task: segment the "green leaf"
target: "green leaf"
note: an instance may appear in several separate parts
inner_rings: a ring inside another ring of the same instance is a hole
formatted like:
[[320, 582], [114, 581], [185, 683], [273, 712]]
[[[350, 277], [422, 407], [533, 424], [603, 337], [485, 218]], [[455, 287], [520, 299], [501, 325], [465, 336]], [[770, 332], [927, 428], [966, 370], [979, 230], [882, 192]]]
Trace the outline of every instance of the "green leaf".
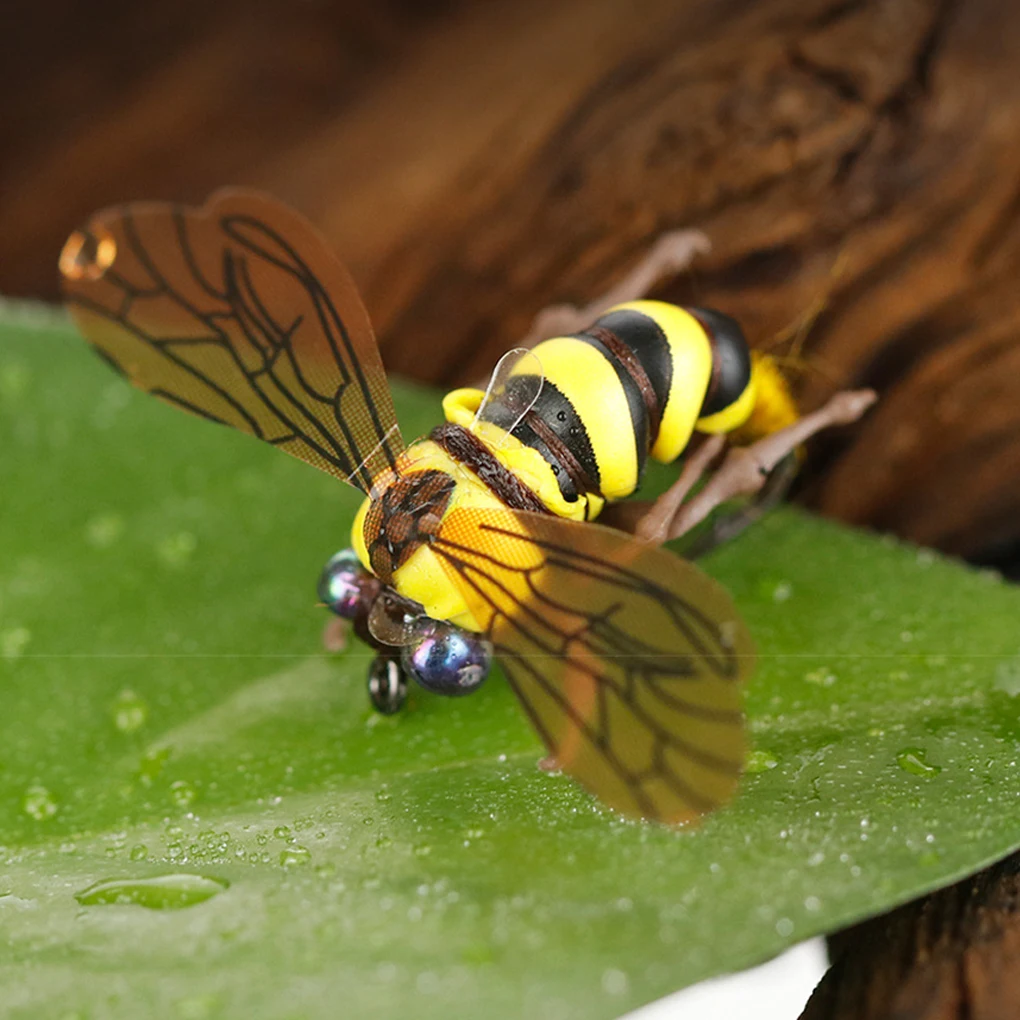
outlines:
[[[787, 511], [777, 514], [716, 555], [707, 567], [730, 588], [756, 636], [761, 662], [746, 699], [756, 751], [737, 800], [694, 831], [669, 831], [613, 818], [564, 777], [538, 771], [539, 744], [498, 676], [472, 698], [448, 702], [417, 692], [401, 717], [373, 716], [364, 693], [365, 649], [321, 655], [314, 582], [323, 561], [346, 541], [358, 494], [252, 440], [188, 417], [136, 393], [106, 370], [59, 318], [0, 326], [0, 694], [0, 908], [5, 942], [0, 982], [10, 1016], [289, 1018], [356, 1016], [610, 1017], [691, 982], [764, 959], [792, 942], [884, 909], [968, 873], [1020, 844], [1016, 767], [1020, 741], [1020, 595], [997, 579], [916, 549]], [[406, 435], [421, 433], [439, 418], [436, 393], [394, 386]]]

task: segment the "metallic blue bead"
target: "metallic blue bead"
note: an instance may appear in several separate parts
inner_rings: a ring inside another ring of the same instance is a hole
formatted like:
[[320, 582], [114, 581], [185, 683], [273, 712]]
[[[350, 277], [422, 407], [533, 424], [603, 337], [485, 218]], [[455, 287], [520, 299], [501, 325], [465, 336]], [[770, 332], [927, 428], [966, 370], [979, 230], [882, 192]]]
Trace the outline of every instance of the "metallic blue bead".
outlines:
[[365, 570], [353, 550], [348, 549], [337, 553], [325, 565], [318, 583], [319, 600], [340, 617], [352, 619], [365, 614], [378, 591], [379, 581]]
[[477, 689], [487, 677], [492, 659], [492, 645], [479, 634], [456, 627], [446, 622], [437, 621], [417, 644], [405, 646], [401, 657], [404, 669], [426, 689], [441, 695], [456, 696], [470, 693]]

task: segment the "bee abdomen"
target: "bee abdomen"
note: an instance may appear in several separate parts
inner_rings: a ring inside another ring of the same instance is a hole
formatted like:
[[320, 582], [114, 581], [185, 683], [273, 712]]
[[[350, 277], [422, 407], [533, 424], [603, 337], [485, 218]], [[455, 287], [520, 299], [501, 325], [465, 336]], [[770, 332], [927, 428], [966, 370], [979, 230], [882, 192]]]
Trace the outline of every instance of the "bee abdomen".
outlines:
[[[543, 375], [543, 385], [524, 419], [495, 401], [483, 412], [483, 418], [511, 430], [517, 439], [536, 450], [551, 466], [563, 497], [570, 502], [587, 493], [617, 501], [638, 488], [649, 455], [662, 462], [672, 462], [687, 446], [694, 431], [729, 431], [745, 421], [754, 401], [750, 358], [740, 325], [726, 315], [706, 309], [687, 309], [660, 301], [636, 301], [614, 307], [583, 332], [542, 341], [533, 351]], [[508, 390], [516, 384], [529, 393], [536, 388], [526, 370], [509, 381]]]

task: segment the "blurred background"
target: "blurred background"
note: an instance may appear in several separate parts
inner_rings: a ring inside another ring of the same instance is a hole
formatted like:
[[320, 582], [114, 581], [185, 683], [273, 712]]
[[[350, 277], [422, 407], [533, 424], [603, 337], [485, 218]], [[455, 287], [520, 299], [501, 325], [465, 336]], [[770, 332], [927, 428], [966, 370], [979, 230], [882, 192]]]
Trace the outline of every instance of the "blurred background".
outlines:
[[[442, 386], [482, 376], [546, 303], [589, 301], [627, 270], [663, 229], [697, 225], [715, 244], [693, 275], [665, 284], [658, 296], [720, 307], [741, 319], [754, 344], [800, 351], [791, 368], [809, 408], [840, 386], [875, 386], [884, 399], [863, 424], [816, 444], [799, 496], [819, 510], [1020, 574], [1020, 122], [1020, 5], [995, 0], [567, 0], [333, 0], [181, 0], [169, 5], [110, 0], [7, 0], [0, 44], [0, 294], [56, 299], [56, 256], [66, 235], [96, 207], [140, 197], [200, 201], [217, 186], [233, 182], [267, 188], [313, 218], [351, 267], [374, 317], [389, 369]], [[802, 348], [789, 337], [821, 306]]]

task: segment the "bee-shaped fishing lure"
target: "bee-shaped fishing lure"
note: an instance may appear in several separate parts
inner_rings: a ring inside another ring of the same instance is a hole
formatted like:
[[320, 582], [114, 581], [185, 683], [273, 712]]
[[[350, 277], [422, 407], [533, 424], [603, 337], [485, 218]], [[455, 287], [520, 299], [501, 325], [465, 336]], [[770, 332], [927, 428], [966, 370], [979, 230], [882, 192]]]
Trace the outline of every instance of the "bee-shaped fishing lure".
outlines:
[[[403, 701], [408, 674], [439, 694], [466, 693], [485, 680], [493, 654], [556, 765], [623, 814], [672, 823], [693, 819], [729, 798], [746, 756], [740, 689], [753, 668], [751, 639], [726, 592], [697, 568], [648, 541], [590, 522], [609, 503], [637, 490], [647, 456], [670, 462], [686, 449], [694, 433], [786, 437], [756, 465], [768, 469], [813, 430], [849, 415], [804, 424], [770, 363], [752, 358], [736, 322], [716, 312], [642, 301], [619, 304], [576, 335], [557, 337], [500, 364], [487, 391], [458, 389], [443, 401], [447, 422], [410, 446], [404, 445], [370, 323], [349, 275], [314, 229], [298, 214], [262, 194], [231, 189], [217, 194], [202, 208], [140, 203], [105, 210], [67, 241], [60, 262], [67, 302], [83, 335], [130, 382], [178, 407], [253, 435], [362, 490], [366, 498], [353, 523], [351, 544], [326, 565], [319, 586], [321, 600], [379, 651], [368, 683], [376, 707], [391, 712]], [[670, 537], [665, 517], [647, 537]]]

